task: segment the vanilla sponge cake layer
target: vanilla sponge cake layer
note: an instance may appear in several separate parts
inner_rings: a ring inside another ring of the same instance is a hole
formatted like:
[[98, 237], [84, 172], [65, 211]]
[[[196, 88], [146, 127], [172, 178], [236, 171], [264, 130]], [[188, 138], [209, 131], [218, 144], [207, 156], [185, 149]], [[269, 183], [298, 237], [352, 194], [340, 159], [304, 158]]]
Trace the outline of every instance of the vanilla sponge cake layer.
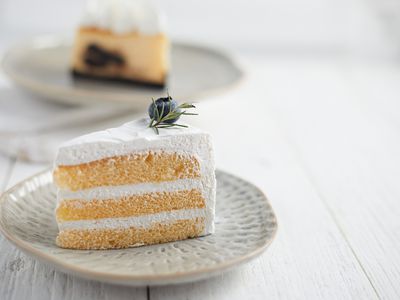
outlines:
[[182, 155], [177, 153], [155, 152], [150, 151], [143, 153], [138, 153], [111, 157], [76, 165], [60, 165], [55, 168], [54, 173], [54, 179], [59, 188], [75, 191], [85, 189], [102, 186], [124, 185], [147, 182], [155, 182], [170, 181], [188, 178], [200, 178], [200, 168], [198, 160], [194, 156]]
[[[72, 61], [72, 69], [77, 73], [98, 77], [123, 79], [163, 85], [166, 79], [169, 61], [169, 43], [165, 34], [159, 33], [148, 35], [135, 31], [127, 33], [114, 33], [109, 30], [92, 27], [81, 27], [76, 34], [73, 50]], [[105, 58], [98, 58], [103, 55]]]
[[209, 232], [212, 225], [206, 220], [210, 218], [210, 211], [203, 209], [189, 209], [170, 212], [163, 212], [154, 214], [123, 218], [110, 218], [95, 220], [90, 220], [68, 221], [59, 223], [59, 234], [56, 241], [57, 245], [64, 248], [83, 249], [99, 249], [122, 248], [166, 242], [204, 235]]
[[197, 218], [178, 220], [169, 223], [161, 222], [154, 223], [148, 228], [137, 227], [121, 228], [81, 229], [69, 229], [61, 230], [56, 240], [56, 244], [62, 248], [79, 249], [114, 249], [162, 243], [186, 239], [196, 237], [202, 235], [205, 230], [205, 225], [204, 218], [200, 217], [195, 217]]
[[56, 217], [58, 222], [78, 220], [89, 220], [106, 218], [125, 217], [153, 214], [161, 212], [174, 211], [184, 209], [205, 208], [205, 200], [200, 191], [195, 189], [187, 190], [171, 192], [157, 192], [126, 196], [120, 198], [108, 199], [93, 199], [89, 201], [84, 199], [75, 199], [61, 200], [56, 210]]

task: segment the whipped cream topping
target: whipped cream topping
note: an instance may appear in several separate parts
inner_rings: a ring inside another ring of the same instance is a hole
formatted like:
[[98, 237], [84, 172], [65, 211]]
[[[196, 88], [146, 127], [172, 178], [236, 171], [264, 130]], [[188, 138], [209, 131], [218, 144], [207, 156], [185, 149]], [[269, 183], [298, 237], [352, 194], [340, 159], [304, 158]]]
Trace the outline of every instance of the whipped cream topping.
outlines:
[[165, 16], [155, 8], [149, 0], [89, 0], [83, 15], [81, 22], [81, 26], [86, 27], [94, 27], [109, 30], [118, 34], [124, 34], [134, 32], [136, 31], [145, 34], [157, 34], [165, 31]]

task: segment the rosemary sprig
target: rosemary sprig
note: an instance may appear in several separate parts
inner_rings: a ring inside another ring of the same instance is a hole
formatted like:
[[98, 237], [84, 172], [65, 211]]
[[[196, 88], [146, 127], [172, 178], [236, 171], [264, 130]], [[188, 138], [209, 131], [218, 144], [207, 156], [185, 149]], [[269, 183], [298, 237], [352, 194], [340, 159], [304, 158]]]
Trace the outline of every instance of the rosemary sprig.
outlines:
[[[186, 109], [196, 108], [193, 104], [187, 103], [183, 103], [173, 109], [170, 109], [173, 107], [172, 103], [172, 99], [168, 94], [168, 103], [162, 102], [161, 110], [160, 112], [156, 104], [156, 101], [152, 97], [152, 104], [154, 107], [154, 113], [149, 124], [149, 127], [154, 129], [157, 134], [159, 134], [159, 129], [165, 129], [175, 127], [179, 127], [186, 128], [189, 126], [175, 123], [182, 115], [199, 115], [196, 113], [189, 113]], [[164, 115], [164, 112], [168, 110], [168, 113]]]

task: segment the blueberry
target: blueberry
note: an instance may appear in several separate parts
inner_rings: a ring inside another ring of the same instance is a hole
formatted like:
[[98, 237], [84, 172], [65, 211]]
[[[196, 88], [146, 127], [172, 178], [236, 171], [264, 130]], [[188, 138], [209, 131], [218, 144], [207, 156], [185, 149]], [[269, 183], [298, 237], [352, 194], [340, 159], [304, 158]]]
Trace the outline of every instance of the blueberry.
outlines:
[[[169, 96], [170, 97], [166, 97], [158, 98], [153, 104], [153, 101], [150, 105], [148, 109], [148, 113], [151, 119], [155, 117], [155, 110], [156, 108], [160, 116], [162, 112], [162, 117], [164, 117], [171, 111], [176, 110], [176, 112], [180, 112], [180, 109], [177, 109], [178, 103], [173, 99]], [[178, 117], [176, 118], [167, 120], [162, 123], [167, 123], [171, 124], [175, 122], [180, 118]], [[163, 108], [164, 105], [164, 110]]]

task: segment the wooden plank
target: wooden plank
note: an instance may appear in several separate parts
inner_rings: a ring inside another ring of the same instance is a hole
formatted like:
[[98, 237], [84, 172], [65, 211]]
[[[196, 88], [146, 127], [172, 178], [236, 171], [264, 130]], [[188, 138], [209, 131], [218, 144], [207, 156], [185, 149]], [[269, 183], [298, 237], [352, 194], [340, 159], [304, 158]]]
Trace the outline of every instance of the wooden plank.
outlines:
[[[16, 300], [23, 299], [88, 299], [147, 299], [147, 292], [146, 287], [140, 288], [121, 287], [85, 280], [56, 271], [52, 268], [24, 254], [0, 236], [0, 299]], [[23, 162], [17, 162], [14, 168], [8, 184], [9, 187], [15, 184], [21, 180], [34, 174], [48, 167], [42, 164], [31, 164]]]
[[8, 179], [11, 172], [12, 167], [13, 163], [13, 159], [11, 159], [1, 154], [0, 155], [0, 193], [4, 190], [7, 184]]
[[400, 231], [400, 183], [400, 103], [398, 97], [400, 93], [400, 72], [397, 66], [390, 63], [384, 64], [349, 64], [327, 65], [323, 68], [315, 64], [301, 67], [288, 76], [288, 70], [282, 70], [282, 65], [272, 68], [267, 80], [277, 81], [289, 80], [291, 90], [275, 88], [274, 83], [270, 87], [274, 96], [279, 96], [280, 101], [274, 101], [273, 109], [296, 151], [309, 179], [316, 188], [319, 196], [323, 201], [338, 225], [363, 268], [374, 288], [382, 299], [400, 299]]
[[19, 161], [17, 161], [14, 166], [10, 175], [10, 177], [7, 183], [7, 188], [9, 188], [13, 186], [23, 180], [49, 167], [49, 165], [40, 163], [34, 163]]
[[[235, 95], [228, 95], [215, 102], [210, 101], [200, 106], [200, 123], [214, 135], [218, 166], [241, 176], [253, 182], [267, 194], [277, 214], [279, 226], [277, 237], [269, 250], [258, 259], [234, 271], [205, 281], [171, 287], [155, 287], [150, 290], [150, 299], [313, 299], [376, 299], [377, 295], [341, 232], [298, 159], [298, 154], [289, 143], [282, 131], [274, 111], [269, 109], [271, 105], [265, 85], [265, 72], [261, 70], [249, 78], [246, 85]], [[272, 81], [267, 86], [274, 85], [280, 83]], [[266, 74], [272, 76], [272, 70]], [[228, 113], [224, 113], [229, 106]]]

